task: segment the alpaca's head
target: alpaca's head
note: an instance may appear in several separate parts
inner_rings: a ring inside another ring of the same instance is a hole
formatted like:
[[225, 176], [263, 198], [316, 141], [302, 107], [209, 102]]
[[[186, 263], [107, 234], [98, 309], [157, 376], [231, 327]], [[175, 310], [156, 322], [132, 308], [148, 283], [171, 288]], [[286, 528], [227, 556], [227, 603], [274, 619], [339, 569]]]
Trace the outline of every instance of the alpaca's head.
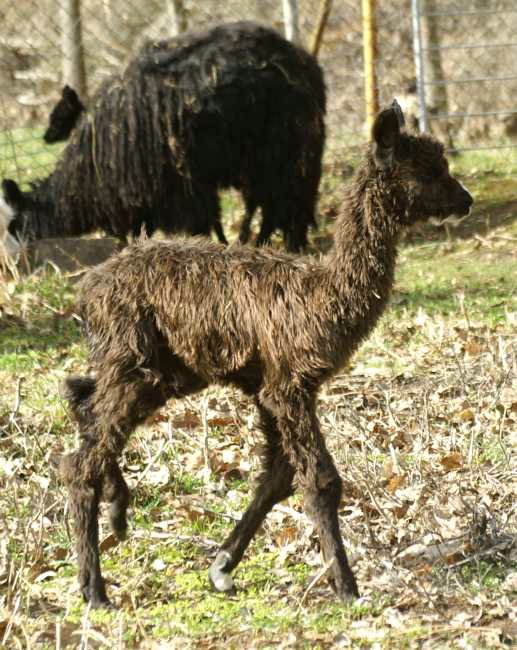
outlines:
[[10, 179], [3, 179], [2, 184], [2, 194], [0, 198], [0, 244], [4, 256], [13, 258], [19, 250], [22, 242], [34, 236], [29, 224], [40, 219], [43, 210], [45, 217], [52, 221], [53, 213], [52, 206], [45, 203], [37, 204], [33, 199], [32, 192], [22, 192], [16, 182]]
[[85, 109], [83, 105], [75, 91], [66, 84], [62, 91], [62, 97], [52, 110], [49, 119], [49, 125], [43, 137], [45, 142], [49, 144], [67, 140], [69, 136], [76, 124], [80, 115]]
[[4, 196], [0, 196], [0, 260], [7, 260], [15, 258], [20, 249], [20, 245], [17, 239], [11, 234], [10, 230], [15, 219], [16, 214], [15, 209], [5, 200], [5, 190], [4, 192]]
[[428, 219], [434, 217], [442, 220], [452, 216], [463, 217], [469, 215], [473, 200], [472, 196], [461, 183], [450, 174], [448, 161], [445, 155], [443, 146], [429, 135], [412, 135], [402, 130], [404, 119], [400, 108], [396, 101], [392, 105], [378, 114], [372, 130], [372, 149], [374, 165], [382, 172], [386, 187], [393, 188], [393, 194], [400, 197], [399, 205], [403, 206], [400, 217], [402, 223], [407, 224]]

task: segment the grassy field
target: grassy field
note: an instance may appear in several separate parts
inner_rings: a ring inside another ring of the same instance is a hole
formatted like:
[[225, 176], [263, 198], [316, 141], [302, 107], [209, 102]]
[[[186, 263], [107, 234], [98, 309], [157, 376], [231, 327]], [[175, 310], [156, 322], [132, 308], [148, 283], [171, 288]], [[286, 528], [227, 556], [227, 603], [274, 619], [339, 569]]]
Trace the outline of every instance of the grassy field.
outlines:
[[[403, 244], [391, 308], [345, 372], [322, 390], [319, 408], [321, 423], [344, 479], [345, 491], [340, 510], [342, 530], [363, 597], [350, 607], [336, 603], [322, 573], [317, 539], [297, 496], [274, 509], [235, 573], [237, 592], [228, 597], [210, 591], [206, 572], [218, 546], [246, 507], [257, 466], [258, 436], [253, 426], [253, 406], [236, 391], [214, 388], [197, 398], [171, 404], [132, 437], [123, 458], [123, 469], [132, 493], [130, 537], [117, 545], [102, 515], [103, 568], [116, 611], [90, 611], [79, 598], [66, 494], [49, 464], [49, 455], [76, 447], [78, 437], [58, 390], [65, 375], [86, 370], [86, 351], [73, 311], [75, 278], [46, 266], [23, 278], [4, 278], [0, 285], [0, 647], [17, 648], [509, 648], [517, 639], [517, 244], [516, 153], [467, 154], [454, 159], [453, 165], [478, 200], [473, 216], [448, 233], [430, 225], [408, 234]], [[328, 162], [322, 192], [322, 226], [312, 240], [325, 249], [341, 199], [340, 180], [342, 163]], [[231, 194], [226, 200], [226, 231], [235, 235], [240, 207]]]

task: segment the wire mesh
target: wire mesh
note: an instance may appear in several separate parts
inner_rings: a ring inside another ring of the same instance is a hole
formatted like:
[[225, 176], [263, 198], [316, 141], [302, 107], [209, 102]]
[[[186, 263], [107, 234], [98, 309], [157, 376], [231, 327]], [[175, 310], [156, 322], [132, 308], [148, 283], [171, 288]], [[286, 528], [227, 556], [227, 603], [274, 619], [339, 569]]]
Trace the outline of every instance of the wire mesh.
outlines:
[[[440, 121], [445, 122], [453, 145], [472, 148], [512, 146], [517, 137], [517, 60], [516, 54], [517, 11], [513, 2], [494, 0], [420, 0], [422, 14], [435, 23], [434, 40], [426, 42], [427, 52], [439, 53], [443, 77], [435, 78], [428, 66], [424, 80], [428, 91], [441, 86], [446, 96], [446, 108], [431, 113], [431, 129]], [[25, 182], [50, 171], [62, 147], [45, 145], [41, 137], [51, 109], [59, 97], [63, 85], [62, 14], [70, 0], [4, 0], [0, 12], [0, 176], [8, 175]], [[361, 6], [357, 0], [334, 0], [319, 55], [328, 88], [328, 152], [347, 158], [366, 140], [363, 76]], [[146, 40], [171, 36], [173, 0], [80, 0], [84, 58], [89, 97], [106, 76], [122, 68]], [[377, 79], [381, 105], [397, 97], [409, 114], [409, 123], [419, 117], [410, 0], [384, 0], [377, 3], [378, 46]], [[182, 0], [188, 29], [201, 29], [222, 22], [245, 19], [258, 21], [285, 32], [281, 0]], [[308, 45], [316, 27], [317, 3], [313, 0], [298, 0], [299, 27], [302, 43]]]

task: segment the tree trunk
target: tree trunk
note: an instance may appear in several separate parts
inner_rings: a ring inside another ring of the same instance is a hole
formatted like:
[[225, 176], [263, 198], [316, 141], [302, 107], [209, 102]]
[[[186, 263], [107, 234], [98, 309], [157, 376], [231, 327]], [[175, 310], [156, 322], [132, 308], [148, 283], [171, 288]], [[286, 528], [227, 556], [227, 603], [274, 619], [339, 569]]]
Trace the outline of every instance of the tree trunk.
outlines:
[[60, 14], [61, 18], [62, 40], [62, 64], [63, 82], [71, 86], [78, 94], [84, 102], [87, 98], [87, 88], [84, 55], [82, 40], [81, 13], [80, 12], [80, 0], [62, 0]]
[[285, 30], [285, 35], [288, 40], [296, 44], [301, 44], [301, 40], [299, 23], [298, 0], [282, 0]]
[[186, 31], [187, 29], [187, 18], [184, 4], [184, 0], [167, 0], [167, 9], [171, 24], [171, 32], [172, 36], [176, 36]]

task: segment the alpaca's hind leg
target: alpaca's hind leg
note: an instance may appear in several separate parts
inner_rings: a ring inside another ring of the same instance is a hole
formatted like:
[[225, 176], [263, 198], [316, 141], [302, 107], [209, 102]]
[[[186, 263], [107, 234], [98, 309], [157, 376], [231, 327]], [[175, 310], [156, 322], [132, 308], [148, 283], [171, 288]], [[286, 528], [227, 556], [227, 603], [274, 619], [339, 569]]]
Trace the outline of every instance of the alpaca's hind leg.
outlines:
[[109, 515], [110, 524], [114, 534], [120, 540], [126, 539], [127, 533], [127, 518], [126, 516], [130, 493], [119, 466], [114, 460], [107, 470], [103, 478], [102, 493], [102, 500], [110, 504]]
[[237, 565], [241, 559], [250, 541], [268, 513], [275, 504], [288, 497], [293, 493], [293, 484], [294, 470], [288, 461], [282, 449], [280, 438], [273, 415], [262, 406], [258, 405], [260, 421], [260, 427], [265, 435], [266, 441], [262, 460], [263, 470], [258, 482], [253, 500], [241, 519], [223, 545], [209, 571], [210, 582], [219, 591], [230, 591], [233, 587], [233, 582], [230, 573]]
[[349, 566], [339, 526], [338, 509], [342, 492], [342, 482], [319, 428], [313, 397], [292, 397], [285, 401], [279, 410], [278, 425], [283, 435], [284, 450], [296, 468], [296, 485], [302, 488], [307, 513], [314, 523], [319, 535], [324, 561], [329, 564], [330, 580], [333, 589], [342, 600], [349, 600], [359, 595], [355, 578]]
[[92, 447], [91, 441], [83, 441], [79, 450], [69, 455], [62, 457], [60, 464], [60, 471], [61, 477], [68, 489], [70, 508], [74, 524], [78, 565], [78, 579], [81, 592], [85, 600], [90, 602], [92, 607], [101, 607], [109, 606], [103, 579], [101, 575], [98, 548], [99, 541], [98, 514], [99, 505], [102, 489], [102, 477], [92, 481], [81, 481], [81, 474], [83, 470], [83, 464], [89, 457]]
[[109, 606], [100, 567], [99, 553], [98, 506], [102, 496], [111, 502], [110, 520], [115, 531], [123, 534], [126, 528], [125, 513], [127, 505], [128, 491], [115, 459], [120, 455], [130, 433], [167, 400], [169, 393], [166, 387], [145, 380], [136, 373], [133, 377], [127, 374], [115, 381], [97, 377], [96, 388], [90, 399], [92, 414], [91, 433], [83, 435], [85, 439], [80, 449], [62, 462], [62, 475], [69, 489], [71, 508], [74, 520], [81, 592], [86, 600], [94, 607]]

